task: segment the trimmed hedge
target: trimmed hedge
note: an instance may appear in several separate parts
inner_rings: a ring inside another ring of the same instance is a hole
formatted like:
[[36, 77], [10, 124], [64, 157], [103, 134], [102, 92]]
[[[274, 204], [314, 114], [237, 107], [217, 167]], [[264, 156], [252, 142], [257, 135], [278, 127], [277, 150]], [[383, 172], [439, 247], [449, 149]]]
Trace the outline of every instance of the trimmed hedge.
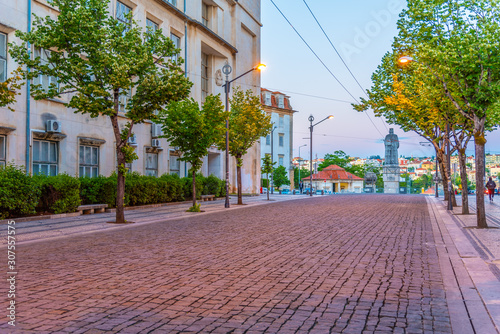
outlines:
[[0, 168], [0, 219], [30, 215], [36, 213], [35, 209], [39, 201], [41, 193], [40, 185], [32, 178], [26, 175], [24, 168], [8, 165]]
[[[10, 165], [0, 169], [0, 219], [30, 215], [40, 212], [63, 213], [75, 211], [80, 204], [107, 204], [111, 208], [116, 207], [116, 198], [117, 176], [115, 172], [109, 177], [100, 176], [94, 178], [84, 177], [78, 178], [63, 174], [55, 176], [43, 176], [39, 175], [31, 177], [26, 175], [23, 169]], [[192, 178], [181, 178], [176, 174], [170, 175], [165, 174], [159, 177], [146, 176], [135, 173], [129, 173], [125, 179], [125, 206], [134, 206], [190, 200], [192, 196]], [[197, 196], [212, 194], [218, 197], [225, 197], [225, 182], [212, 175], [206, 177], [197, 173], [196, 178]]]
[[81, 203], [80, 194], [80, 181], [78, 178], [72, 177], [66, 174], [60, 174], [56, 176], [50, 176], [38, 175], [32, 178], [39, 183], [42, 193], [37, 207], [37, 211], [54, 213], [57, 214], [69, 212], [75, 212], [77, 208]]

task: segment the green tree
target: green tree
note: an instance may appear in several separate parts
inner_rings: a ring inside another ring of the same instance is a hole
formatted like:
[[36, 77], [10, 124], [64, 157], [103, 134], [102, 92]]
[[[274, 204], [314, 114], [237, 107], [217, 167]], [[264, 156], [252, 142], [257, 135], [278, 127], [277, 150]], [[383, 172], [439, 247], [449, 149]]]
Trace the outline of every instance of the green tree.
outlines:
[[[237, 182], [238, 204], [243, 204], [242, 199], [242, 192], [241, 169], [243, 162], [243, 156], [247, 153], [248, 149], [254, 145], [256, 141], [270, 133], [271, 129], [271, 117], [261, 110], [261, 106], [260, 97], [254, 95], [250, 89], [244, 92], [240, 89], [236, 88], [230, 101], [231, 109], [229, 117], [229, 153], [236, 158], [237, 174]], [[222, 135], [217, 145], [220, 150], [225, 150], [225, 139]]]
[[273, 177], [274, 185], [275, 186], [279, 188], [283, 185], [290, 185], [290, 181], [287, 175], [286, 168], [283, 166], [278, 166], [278, 167], [274, 169]]
[[[489, 0], [460, 1], [426, 0], [408, 0], [408, 9], [403, 11], [398, 25], [400, 32], [396, 41], [418, 60], [419, 67], [439, 82], [443, 93], [459, 114], [469, 120], [473, 125], [473, 132], [475, 147], [476, 171], [476, 184], [479, 195], [484, 192], [484, 146], [486, 142], [485, 134], [489, 125], [500, 125], [500, 110], [499, 106], [500, 80], [500, 2]], [[477, 196], [477, 225], [481, 228], [487, 227], [484, 202], [484, 196]]]
[[193, 205], [190, 210], [195, 211], [200, 211], [196, 203], [196, 174], [203, 164], [203, 157], [208, 155], [208, 150], [225, 132], [225, 120], [227, 116], [219, 96], [209, 95], [206, 98], [201, 110], [197, 102], [192, 99], [188, 99], [176, 102], [172, 102], [159, 114], [158, 118], [162, 125], [162, 129], [164, 133], [162, 137], [167, 138], [172, 145], [178, 147], [182, 154], [179, 160], [188, 162], [191, 166], [190, 171], [192, 175], [192, 195]]
[[299, 169], [300, 168], [296, 167], [294, 169], [294, 186], [297, 190], [299, 187], [299, 183], [301, 182], [301, 178], [302, 179], [309, 177], [310, 173], [311, 172], [307, 169], [303, 168], [300, 169], [300, 179], [299, 176]]
[[320, 171], [327, 167], [331, 165], [336, 165], [344, 169], [348, 172], [353, 174], [359, 177], [364, 177], [364, 167], [357, 165], [351, 165], [351, 158], [343, 151], [339, 150], [334, 152], [334, 154], [326, 154], [322, 163], [318, 166], [318, 170]]
[[[261, 172], [265, 174], [267, 174], [266, 175], [267, 184], [269, 185], [269, 173], [273, 173], [274, 168], [274, 164], [276, 164], [276, 162], [272, 162], [271, 155], [269, 154], [265, 154], [264, 158], [262, 158], [262, 163]], [[267, 200], [269, 200], [269, 195], [270, 191], [269, 187], [267, 187]]]
[[[35, 16], [33, 30], [29, 32], [16, 31], [16, 35], [24, 42], [20, 45], [10, 45], [11, 56], [20, 64], [27, 66], [31, 71], [23, 70], [24, 77], [31, 80], [41, 75], [56, 77], [59, 85], [51, 84], [48, 90], [37, 84], [32, 85], [32, 95], [37, 99], [60, 97], [64, 94], [71, 94], [71, 98], [65, 105], [79, 113], [86, 113], [93, 117], [106, 116], [110, 119], [115, 140], [118, 169], [116, 209], [116, 223], [124, 223], [124, 200], [126, 164], [137, 158], [133, 148], [128, 143], [128, 139], [133, 133], [133, 126], [155, 117], [154, 113], [170, 102], [188, 97], [191, 85], [180, 67], [182, 60], [172, 61], [170, 57], [178, 52], [173, 43], [160, 29], [154, 32], [147, 31], [147, 38], [137, 23], [128, 15], [129, 24], [125, 24], [112, 17], [108, 11], [110, 1], [94, 0], [48, 0], [49, 4], [59, 9], [59, 14], [55, 20], [48, 16], [44, 18]], [[46, 53], [47, 63], [39, 57], [32, 58], [27, 51], [27, 42]], [[122, 115], [120, 112], [120, 97], [128, 95], [133, 92]], [[126, 116], [126, 125], [120, 129], [119, 116]]]

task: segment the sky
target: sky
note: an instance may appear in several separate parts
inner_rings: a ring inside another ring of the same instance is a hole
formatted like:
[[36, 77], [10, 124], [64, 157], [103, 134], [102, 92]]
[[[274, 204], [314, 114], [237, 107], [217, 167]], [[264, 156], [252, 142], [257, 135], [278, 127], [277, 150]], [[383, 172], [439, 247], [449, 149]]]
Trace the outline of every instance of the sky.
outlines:
[[[370, 111], [361, 113], [354, 110], [351, 105], [365, 96], [365, 90], [371, 88], [371, 76], [381, 61], [384, 54], [390, 50], [393, 39], [398, 33], [396, 25], [399, 14], [406, 4], [406, 0], [363, 0], [351, 1], [329, 0], [262, 0], [262, 28], [261, 61], [267, 66], [261, 77], [261, 87], [288, 94], [293, 109], [299, 111], [294, 114], [293, 155], [298, 156], [298, 147], [305, 144], [300, 150], [302, 158], [309, 158], [309, 116], [313, 115], [315, 123], [330, 115], [335, 117], [314, 127], [313, 142], [313, 157], [321, 158], [326, 154], [341, 150], [351, 156], [364, 158], [374, 155], [384, 156], [385, 150], [383, 139], [392, 127], [400, 140], [399, 155], [416, 157], [434, 156], [434, 148], [419, 144], [426, 140], [413, 132], [405, 132], [396, 125], [390, 125]], [[486, 153], [500, 154], [500, 129], [487, 134]], [[335, 47], [359, 83], [354, 80], [309, 11], [309, 7]], [[312, 52], [293, 29], [294, 27], [318, 57]], [[471, 143], [467, 151], [469, 155], [473, 154], [475, 146]], [[275, 6], [273, 1], [291, 23], [289, 24]]]

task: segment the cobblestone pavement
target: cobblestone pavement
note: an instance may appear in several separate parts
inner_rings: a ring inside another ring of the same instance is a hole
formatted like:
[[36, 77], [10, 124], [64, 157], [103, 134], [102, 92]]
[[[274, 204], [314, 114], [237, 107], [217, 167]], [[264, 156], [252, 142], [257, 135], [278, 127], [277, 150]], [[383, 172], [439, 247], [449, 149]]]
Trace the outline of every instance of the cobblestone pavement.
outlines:
[[425, 198], [420, 196], [333, 196], [276, 203], [146, 225], [23, 245], [18, 248], [17, 325], [15, 331], [2, 322], [0, 332], [27, 333], [100, 333], [109, 332], [132, 333], [338, 333], [451, 333], [450, 318], [432, 225]]

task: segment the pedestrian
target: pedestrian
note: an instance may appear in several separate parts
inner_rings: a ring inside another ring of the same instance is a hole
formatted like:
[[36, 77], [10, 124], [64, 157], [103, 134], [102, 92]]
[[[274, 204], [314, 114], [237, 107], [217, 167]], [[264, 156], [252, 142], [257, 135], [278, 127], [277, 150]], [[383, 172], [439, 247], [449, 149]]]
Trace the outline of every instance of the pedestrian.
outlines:
[[302, 194], [303, 190], [303, 184], [304, 183], [300, 182], [299, 183], [300, 194]]
[[492, 179], [492, 177], [489, 177], [489, 181], [486, 183], [486, 187], [488, 191], [489, 196], [489, 200], [492, 201], [493, 201], [495, 188], [496, 188], [496, 184]]

